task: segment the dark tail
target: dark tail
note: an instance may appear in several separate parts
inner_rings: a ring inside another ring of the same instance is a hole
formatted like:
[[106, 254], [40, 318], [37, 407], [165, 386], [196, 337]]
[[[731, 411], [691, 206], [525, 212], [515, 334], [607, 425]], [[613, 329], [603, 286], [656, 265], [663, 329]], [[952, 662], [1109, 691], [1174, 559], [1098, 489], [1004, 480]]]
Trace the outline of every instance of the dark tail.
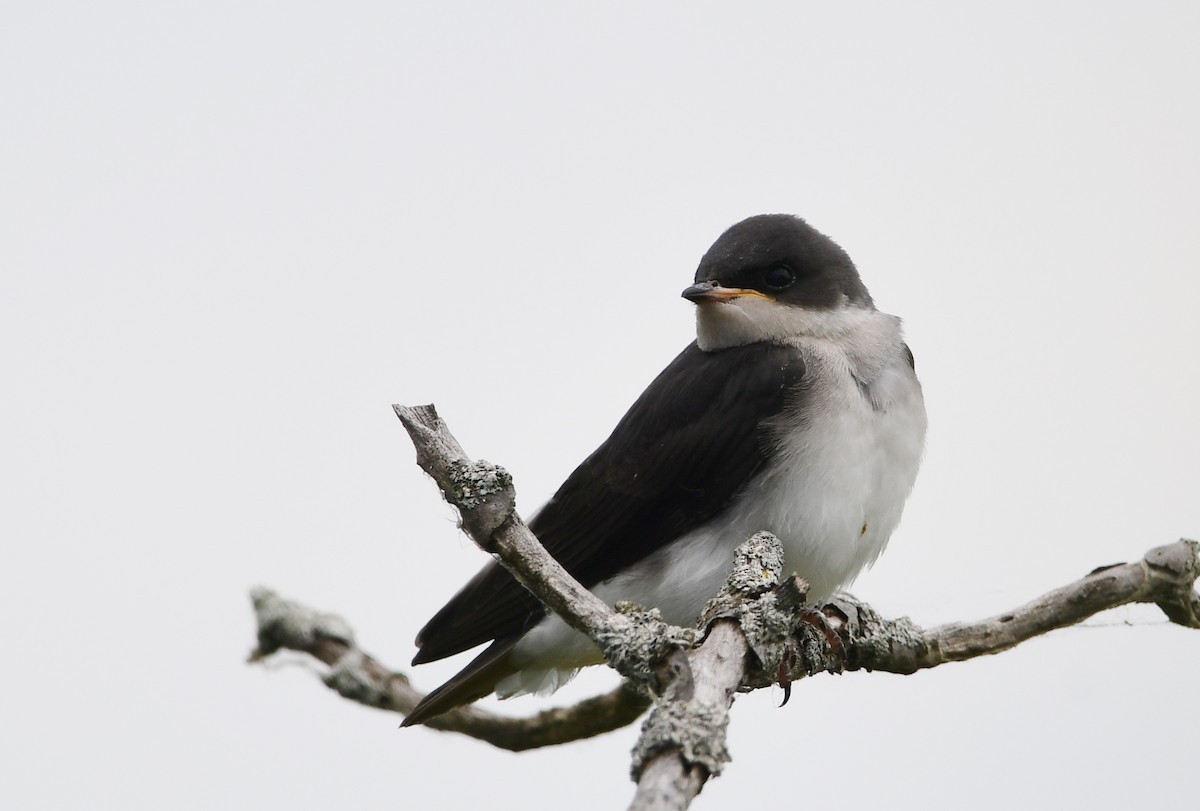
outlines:
[[421, 724], [458, 706], [469, 703], [491, 694], [499, 681], [518, 671], [509, 661], [509, 653], [521, 636], [516, 636], [495, 641], [457, 674], [444, 684], [425, 696], [401, 723], [402, 727]]

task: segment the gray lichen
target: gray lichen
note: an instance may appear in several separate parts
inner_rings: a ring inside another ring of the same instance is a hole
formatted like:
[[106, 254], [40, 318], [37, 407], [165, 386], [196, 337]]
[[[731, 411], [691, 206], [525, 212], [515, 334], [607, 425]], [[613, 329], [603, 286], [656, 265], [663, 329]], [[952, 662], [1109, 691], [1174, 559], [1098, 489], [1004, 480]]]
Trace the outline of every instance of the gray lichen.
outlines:
[[480, 460], [472, 462], [456, 461], [450, 463], [450, 473], [454, 489], [455, 502], [464, 509], [475, 509], [487, 499], [495, 495], [512, 489], [513, 484], [511, 475], [503, 467]]
[[721, 617], [740, 617], [747, 602], [768, 593], [779, 584], [783, 566], [783, 548], [778, 539], [769, 532], [759, 532], [737, 547], [732, 573], [716, 596], [707, 603], [702, 615], [706, 626]]
[[609, 663], [620, 673], [648, 694], [652, 694], [657, 681], [656, 667], [672, 650], [689, 649], [700, 640], [700, 632], [693, 628], [684, 628], [666, 623], [658, 609], [647, 610], [623, 601], [616, 605], [617, 615], [610, 626], [596, 635], [594, 639]]
[[266, 656], [282, 648], [310, 650], [320, 637], [342, 640], [350, 645], [354, 644], [353, 632], [348, 623], [337, 615], [320, 613], [301, 604], [286, 600], [273, 591], [263, 587], [255, 587], [251, 592], [258, 630], [258, 655]]
[[469, 462], [455, 460], [450, 463], [449, 472], [453, 503], [459, 508], [463, 523], [478, 541], [488, 538], [515, 510], [515, 492], [511, 475], [503, 467], [480, 460]]
[[783, 571], [784, 559], [784, 552], [782, 544], [773, 534], [764, 531], [755, 534], [736, 548], [733, 570], [721, 592], [731, 592], [747, 596], [762, 594], [778, 584]]
[[685, 763], [702, 767], [711, 776], [719, 775], [724, 765], [731, 759], [725, 743], [729, 717], [728, 708], [717, 705], [707, 704], [703, 705], [659, 702], [643, 725], [640, 737], [632, 753], [631, 775], [637, 781], [645, 766], [660, 752], [678, 749]]
[[324, 683], [345, 698], [374, 707], [391, 708], [391, 698], [388, 692], [380, 687], [377, 682], [365, 668], [366, 657], [361, 651], [352, 650], [338, 660], [322, 679]]
[[784, 561], [783, 544], [769, 532], [759, 532], [738, 547], [732, 572], [725, 586], [706, 606], [703, 616], [706, 626], [721, 618], [736, 619], [757, 662], [747, 673], [748, 686], [765, 686], [777, 681], [782, 665], [797, 658], [797, 653], [807, 662], [810, 651], [797, 650], [795, 636], [797, 614], [803, 605], [807, 584], [796, 577], [781, 582]]
[[875, 662], [887, 662], [889, 672], [915, 673], [921, 666], [920, 661], [928, 649], [924, 631], [906, 616], [896, 619], [886, 619], [871, 607], [845, 596], [840, 595], [830, 602], [845, 614], [852, 627], [852, 635], [855, 640], [856, 666], [868, 671], [872, 670]]

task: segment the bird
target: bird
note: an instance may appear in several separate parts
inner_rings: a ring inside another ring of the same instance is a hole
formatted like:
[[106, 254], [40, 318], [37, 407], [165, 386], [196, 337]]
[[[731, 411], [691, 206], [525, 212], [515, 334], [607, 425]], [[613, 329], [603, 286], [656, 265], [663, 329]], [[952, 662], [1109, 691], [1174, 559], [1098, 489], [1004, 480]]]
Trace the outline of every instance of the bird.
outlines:
[[[820, 604], [878, 558], [899, 522], [923, 455], [927, 421], [922, 390], [899, 318], [879, 311], [846, 251], [800, 217], [768, 213], [747, 218], [725, 230], [702, 257], [683, 298], [695, 304], [696, 337], [647, 387], [605, 440], [527, 522], [544, 546], [575, 578], [612, 606], [620, 600], [659, 610], [666, 622], [691, 626], [731, 572], [735, 547], [762, 529], [777, 535], [785, 549], [785, 569], [809, 581], [809, 604]], [[409, 727], [495, 692], [500, 697], [553, 692], [582, 667], [603, 662], [597, 647], [550, 612], [494, 560], [467, 583], [419, 632], [413, 665], [439, 660], [489, 643], [467, 666], [417, 704], [401, 724]]]

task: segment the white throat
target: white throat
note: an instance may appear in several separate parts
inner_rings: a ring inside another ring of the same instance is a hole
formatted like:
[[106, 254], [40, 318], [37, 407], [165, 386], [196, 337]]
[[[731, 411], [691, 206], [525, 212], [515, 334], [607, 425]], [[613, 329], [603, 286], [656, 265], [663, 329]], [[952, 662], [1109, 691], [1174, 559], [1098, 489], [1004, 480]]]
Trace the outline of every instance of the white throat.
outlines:
[[807, 309], [753, 296], [743, 296], [725, 303], [705, 303], [697, 306], [697, 345], [701, 350], [709, 352], [760, 342], [794, 345], [805, 340], [829, 341], [838, 344], [855, 368], [856, 376], [871, 378], [874, 371], [896, 354], [902, 344], [900, 319], [870, 307], [846, 302], [832, 309]]
[[818, 310], [799, 307], [760, 297], [746, 295], [720, 303], [708, 302], [698, 305], [696, 310], [698, 347], [705, 351], [713, 351], [765, 341], [779, 343], [798, 337], [835, 338], [839, 334], [852, 330], [878, 311], [844, 301], [835, 308]]

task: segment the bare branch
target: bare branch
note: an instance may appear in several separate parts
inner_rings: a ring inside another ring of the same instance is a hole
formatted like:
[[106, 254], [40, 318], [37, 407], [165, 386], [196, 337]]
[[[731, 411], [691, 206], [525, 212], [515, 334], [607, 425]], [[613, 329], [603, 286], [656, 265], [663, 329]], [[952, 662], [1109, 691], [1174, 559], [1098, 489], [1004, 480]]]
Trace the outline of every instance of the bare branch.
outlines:
[[416, 448], [416, 462], [436, 481], [444, 496], [461, 513], [463, 530], [486, 552], [496, 553], [502, 565], [570, 626], [590, 636], [606, 631], [615, 612], [560, 566], [517, 514], [512, 478], [504, 468], [483, 461], [475, 462], [469, 459], [432, 405], [392, 405]]
[[[847, 670], [873, 670], [905, 674], [951, 662], [1002, 652], [1034, 636], [1081, 621], [1101, 611], [1134, 602], [1158, 604], [1171, 621], [1185, 627], [1200, 628], [1200, 597], [1194, 585], [1200, 570], [1200, 542], [1185, 540], [1150, 550], [1140, 562], [1105, 567], [1014, 610], [975, 623], [954, 623], [923, 630], [906, 618], [886, 619], [864, 602], [844, 593], [820, 610], [838, 636], [842, 651], [836, 655], [819, 633], [794, 638], [796, 659], [790, 678], [837, 668], [829, 665], [840, 658]], [[369, 706], [405, 714], [423, 697], [403, 674], [387, 668], [357, 646], [349, 626], [340, 618], [283, 599], [265, 588], [253, 592], [260, 642], [250, 661], [259, 661], [283, 648], [304, 652], [331, 666], [323, 681], [345, 697]], [[507, 718], [470, 707], [457, 709], [429, 721], [431, 728], [463, 734], [508, 750], [521, 751], [590, 737], [628, 725], [645, 711], [650, 702], [632, 687], [624, 686], [570, 707], [547, 710], [527, 718]], [[684, 808], [710, 775], [718, 772], [721, 760], [680, 754], [683, 739], [678, 730], [671, 734], [652, 733], [639, 741], [640, 777], [635, 809]], [[745, 635], [731, 623], [717, 621], [704, 644], [688, 656], [678, 653], [667, 662], [674, 675], [697, 674], [719, 697], [730, 683], [732, 662], [739, 662], [734, 680], [748, 689], [774, 682], [777, 673], [763, 661], [776, 655], [753, 633], [755, 655], [747, 663]], [[771, 593], [777, 605], [799, 617], [804, 611], [794, 580], [786, 580]], [[660, 706], [670, 705], [697, 677], [690, 675], [681, 681], [667, 677], [669, 686]], [[711, 645], [736, 651], [716, 657], [719, 667], [696, 660]], [[715, 599], [708, 616], [728, 616]], [[741, 662], [756, 665], [748, 675]]]
[[[794, 613], [778, 625], [778, 591], [783, 569], [783, 546], [771, 533], [759, 532], [737, 548], [732, 572], [721, 590], [705, 608], [704, 615], [708, 633], [702, 644], [690, 652], [676, 651], [668, 658], [666, 685], [644, 725], [633, 755], [632, 774], [638, 786], [630, 811], [652, 811], [687, 808], [709, 777], [718, 775], [730, 758], [726, 745], [729, 710], [734, 695], [745, 682], [752, 648], [760, 658], [767, 647], [786, 644], [795, 626]], [[798, 593], [795, 608], [803, 605], [807, 584], [802, 584]]]
[[[1200, 570], [1200, 544], [1188, 540], [1150, 550], [1141, 562], [1105, 567], [1012, 611], [976, 623], [943, 625], [924, 631], [907, 619], [885, 620], [867, 605], [846, 594], [821, 610], [830, 631], [838, 633], [838, 643], [798, 621], [803, 613], [803, 594], [796, 600], [788, 580], [778, 588], [780, 570], [770, 565], [773, 546], [765, 554], [748, 552], [763, 533], [741, 547], [729, 586], [706, 609], [707, 617], [729, 614], [728, 592], [738, 584], [749, 584], [757, 574], [773, 590], [734, 609], [742, 625], [718, 619], [701, 648], [672, 658], [674, 679], [646, 721], [634, 754], [634, 775], [639, 785], [630, 811], [663, 811], [687, 808], [709, 776], [716, 776], [729, 757], [724, 748], [729, 705], [736, 689], [767, 685], [786, 672], [783, 663], [793, 661], [798, 667], [797, 678], [813, 672], [866, 669], [902, 673], [1004, 651], [1031, 637], [1079, 622], [1100, 611], [1134, 602], [1157, 603], [1174, 623], [1196, 628], [1200, 597], [1193, 588]], [[757, 673], [747, 673], [748, 657], [757, 667]], [[781, 607], [786, 620], [774, 613]], [[766, 563], [759, 571], [752, 562]]]
[[745, 676], [748, 647], [746, 638], [736, 621], [723, 619], [717, 621], [700, 647], [687, 654], [678, 651], [671, 659], [674, 678], [643, 725], [642, 733], [634, 750], [633, 777], [639, 783], [629, 811], [654, 811], [687, 808], [709, 777], [718, 775], [730, 758], [726, 746], [729, 707]]
[[[308, 654], [331, 667], [322, 680], [343, 697], [371, 707], [406, 714], [424, 697], [402, 672], [393, 671], [359, 648], [347, 623], [335, 615], [321, 613], [259, 587], [252, 594], [258, 627], [259, 646], [249, 657], [255, 663], [284, 648]], [[458, 708], [428, 721], [425, 726], [444, 731], [460, 733], [510, 751], [522, 751], [591, 737], [626, 726], [643, 714], [651, 701], [630, 686], [624, 684], [609, 692], [567, 707], [549, 709], [527, 718], [507, 718], [472, 707]]]
[[[659, 694], [635, 751], [633, 773], [639, 785], [632, 809], [683, 809], [727, 760], [725, 733], [733, 693], [824, 671], [871, 670], [905, 673], [1006, 650], [1033, 636], [1076, 623], [1100, 611], [1133, 602], [1156, 603], [1175, 624], [1200, 629], [1200, 597], [1194, 587], [1200, 568], [1200, 543], [1185, 540], [1152, 550], [1139, 562], [1102, 568], [1015, 610], [974, 623], [955, 623], [923, 630], [906, 618], [888, 620], [851, 595], [842, 595], [816, 612], [804, 607], [806, 584], [797, 577], [782, 579], [782, 551], [774, 537], [762, 532], [740, 547], [731, 580], [705, 610], [705, 640], [696, 648], [699, 632], [667, 625], [655, 611], [612, 610], [574, 579], [549, 554], [516, 513], [512, 478], [501, 467], [469, 459], [431, 406], [394, 408], [416, 446], [419, 465], [435, 479], [447, 500], [459, 509], [463, 529], [548, 607], [599, 645], [609, 663], [641, 689]], [[253, 595], [258, 622], [259, 648], [250, 658], [257, 661], [284, 647], [305, 652], [331, 666], [323, 681], [344, 696], [370, 706], [408, 713], [422, 697], [403, 674], [390, 670], [359, 649], [347, 624], [336, 616], [319, 613], [260, 588]], [[625, 726], [641, 714], [649, 703], [634, 687], [624, 686], [606, 695], [524, 719], [503, 718], [467, 706], [427, 721], [431, 728], [462, 733], [514, 751], [575, 740]]]
[[[1080, 622], [1101, 611], [1135, 602], [1158, 604], [1171, 621], [1185, 627], [1200, 628], [1200, 595], [1193, 589], [1200, 567], [1200, 542], [1185, 540], [1149, 551], [1142, 561], [1101, 568], [1079, 580], [1008, 612], [972, 623], [952, 623], [923, 630], [906, 618], [887, 619], [852, 595], [842, 594], [820, 610], [836, 629], [843, 645], [847, 670], [872, 670], [904, 674], [950, 662], [999, 653], [1039, 634]], [[356, 676], [362, 688], [349, 688], [354, 679], [332, 675], [325, 680], [346, 697], [370, 706], [406, 714], [422, 697], [404, 674], [387, 668], [358, 648], [348, 625], [337, 615], [323, 614], [261, 588], [252, 593], [257, 616], [259, 646], [250, 659], [257, 662], [283, 648], [303, 652], [348, 674], [357, 660]], [[565, 742], [629, 724], [650, 705], [647, 699], [625, 687], [573, 707], [549, 710], [527, 719], [511, 719], [468, 708], [456, 710], [430, 722], [429, 727], [468, 734], [514, 751]], [[585, 720], [593, 710], [599, 715], [612, 714], [611, 723], [601, 728]], [[530, 734], [531, 741], [510, 740], [509, 736]]]
[[447, 501], [459, 510], [463, 530], [484, 550], [496, 554], [502, 564], [524, 585], [573, 628], [591, 636], [606, 631], [615, 612], [572, 577], [545, 549], [515, 512], [515, 496], [510, 475], [502, 467], [469, 459], [431, 405], [411, 407], [393, 405], [393, 409], [408, 432], [417, 452], [417, 462], [437, 483]]
[[1194, 589], [1200, 570], [1200, 542], [1182, 539], [1176, 543], [1151, 549], [1141, 561], [1099, 568], [1077, 581], [1048, 593], [1016, 609], [974, 623], [953, 623], [922, 630], [906, 618], [886, 620], [869, 606], [848, 595], [841, 595], [822, 611], [838, 629], [846, 650], [847, 669], [875, 670], [905, 674], [947, 663], [998, 653], [1051, 630], [1076, 624], [1102, 611], [1132, 603], [1157, 604], [1174, 624], [1200, 629], [1200, 596]]
[[697, 638], [694, 631], [665, 624], [657, 611], [615, 611], [585, 588], [552, 557], [515, 511], [515, 496], [510, 475], [502, 467], [468, 458], [432, 405], [411, 407], [392, 405], [417, 450], [417, 463], [435, 480], [447, 501], [460, 511], [462, 528], [481, 548], [496, 555], [500, 563], [555, 614], [596, 643], [612, 667], [639, 686], [648, 687], [654, 683], [652, 662], [676, 647], [692, 645]]

